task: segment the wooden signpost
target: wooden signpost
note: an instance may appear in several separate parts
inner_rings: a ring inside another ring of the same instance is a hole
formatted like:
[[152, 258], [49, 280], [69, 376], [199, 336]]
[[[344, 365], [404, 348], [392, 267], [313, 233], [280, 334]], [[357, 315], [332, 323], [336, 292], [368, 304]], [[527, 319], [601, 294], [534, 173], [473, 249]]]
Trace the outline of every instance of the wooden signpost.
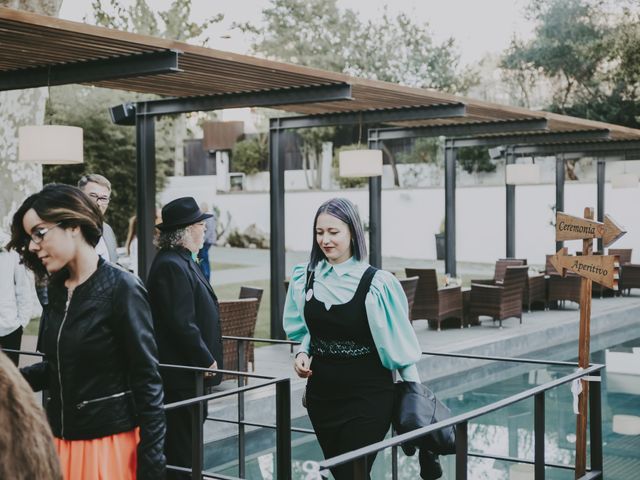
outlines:
[[[590, 329], [592, 282], [594, 281], [617, 291], [619, 274], [619, 260], [617, 256], [592, 255], [593, 238], [603, 238], [603, 243], [606, 248], [626, 233], [611, 217], [605, 215], [604, 223], [594, 221], [593, 209], [588, 207], [584, 211], [584, 218], [576, 217], [560, 212], [556, 213], [556, 241], [574, 240], [583, 239], [582, 256], [569, 256], [565, 247], [552, 256], [551, 262], [556, 270], [564, 276], [568, 269], [581, 276], [580, 310], [578, 362], [580, 368], [588, 368], [590, 361]], [[586, 438], [587, 426], [588, 382], [582, 379], [582, 389], [579, 395], [576, 434], [576, 458], [575, 479], [585, 476], [586, 468]]]

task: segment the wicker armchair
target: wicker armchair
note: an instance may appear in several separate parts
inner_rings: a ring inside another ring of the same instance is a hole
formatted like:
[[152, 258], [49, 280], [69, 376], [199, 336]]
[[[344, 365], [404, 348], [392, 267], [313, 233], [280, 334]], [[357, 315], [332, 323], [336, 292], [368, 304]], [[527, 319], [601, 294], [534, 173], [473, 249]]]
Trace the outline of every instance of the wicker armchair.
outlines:
[[620, 292], [627, 290], [629, 295], [632, 288], [640, 288], [640, 264], [635, 264], [627, 263], [621, 267]]
[[527, 306], [528, 311], [531, 312], [531, 305], [537, 302], [543, 303], [546, 310], [547, 306], [547, 297], [545, 275], [543, 274], [537, 274], [535, 275], [527, 275], [523, 298], [523, 306]]
[[527, 264], [517, 266], [507, 266], [503, 283], [498, 285], [491, 285], [476, 283], [471, 283], [470, 315], [472, 319], [477, 319], [480, 315], [489, 316], [494, 320], [499, 320], [500, 324], [500, 328], [502, 328], [502, 320], [511, 317], [518, 317], [522, 324], [522, 315], [523, 293], [526, 285], [528, 268]]
[[263, 288], [245, 286], [241, 286], [239, 295], [238, 299], [254, 298], [258, 300], [258, 309], [259, 311], [261, 299], [263, 294]]
[[410, 320], [425, 319], [429, 321], [430, 326], [437, 322], [437, 330], [440, 331], [442, 321], [449, 318], [456, 318], [460, 319], [460, 327], [463, 328], [463, 311], [461, 287], [457, 286], [438, 288], [436, 269], [425, 269], [405, 268], [405, 273], [407, 277], [418, 277], [417, 285], [413, 307], [410, 311]]
[[411, 318], [411, 314], [415, 301], [416, 292], [418, 284], [419, 278], [418, 276], [412, 276], [404, 279], [400, 279], [399, 281], [403, 289], [408, 301], [408, 306], [409, 318]]
[[[243, 299], [228, 301], [220, 301], [219, 305], [220, 319], [223, 336], [253, 337], [257, 320], [258, 302], [256, 298]], [[254, 346], [252, 342], [247, 342], [245, 350], [245, 361], [243, 365], [238, 366], [238, 360], [237, 356], [238, 348], [238, 341], [223, 339], [223, 355], [224, 369], [233, 370], [248, 371], [248, 366], [249, 358], [253, 358], [253, 352]], [[230, 377], [225, 375], [225, 379]]]
[[581, 277], [571, 272], [567, 272], [565, 277], [562, 277], [551, 263], [550, 259], [554, 255], [546, 255], [546, 274], [548, 275], [547, 284], [547, 302], [553, 302], [569, 300], [579, 304], [580, 301]]
[[519, 266], [527, 264], [527, 259], [522, 259], [508, 258], [506, 259], [500, 259], [496, 261], [494, 273], [494, 277], [490, 279], [471, 280], [471, 283], [490, 285], [498, 285], [503, 283], [507, 267], [510, 266]]

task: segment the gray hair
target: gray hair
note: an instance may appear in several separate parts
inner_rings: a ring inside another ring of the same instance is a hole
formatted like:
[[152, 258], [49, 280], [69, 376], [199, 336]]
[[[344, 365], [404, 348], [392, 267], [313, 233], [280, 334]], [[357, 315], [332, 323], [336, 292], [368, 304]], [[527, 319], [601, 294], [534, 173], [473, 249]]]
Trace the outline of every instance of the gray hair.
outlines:
[[160, 231], [159, 235], [155, 241], [156, 246], [160, 249], [173, 249], [184, 246], [185, 238], [188, 233], [188, 226], [176, 229], [165, 231]]
[[335, 217], [347, 224], [351, 235], [351, 253], [354, 258], [359, 261], [364, 260], [367, 255], [367, 250], [364, 231], [358, 212], [357, 207], [349, 200], [345, 198], [332, 198], [321, 205], [316, 213], [313, 223], [313, 239], [309, 264], [309, 269], [313, 270], [319, 261], [327, 258], [316, 240], [316, 226], [319, 215], [325, 213]]
[[111, 192], [112, 188], [111, 187], [111, 182], [105, 177], [99, 174], [89, 173], [91, 174], [86, 174], [82, 176], [79, 180], [77, 186], [84, 191], [84, 187], [90, 182], [98, 184], [107, 188]]

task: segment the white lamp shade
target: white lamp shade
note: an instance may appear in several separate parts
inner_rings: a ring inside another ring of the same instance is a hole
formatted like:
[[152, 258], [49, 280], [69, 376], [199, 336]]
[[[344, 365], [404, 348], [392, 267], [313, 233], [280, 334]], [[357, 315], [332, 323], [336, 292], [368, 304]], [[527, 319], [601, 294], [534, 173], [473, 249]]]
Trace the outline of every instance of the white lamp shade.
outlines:
[[640, 435], [640, 417], [632, 415], [614, 414], [612, 417], [612, 428], [613, 432], [618, 434], [625, 435], [635, 436]]
[[383, 171], [383, 161], [382, 150], [376, 150], [364, 149], [362, 150], [347, 150], [339, 153], [339, 175], [342, 177], [366, 177], [381, 176]]
[[540, 166], [537, 164], [508, 164], [506, 167], [506, 184], [511, 185], [521, 185], [540, 184]]
[[40, 126], [24, 126], [19, 128], [19, 153], [18, 157], [20, 161], [34, 162], [44, 164], [72, 164], [83, 163], [83, 129], [79, 127], [52, 125], [42, 125]]
[[624, 173], [613, 176], [611, 180], [611, 184], [612, 188], [634, 188], [638, 187], [639, 183], [639, 179], [637, 174], [632, 173]]

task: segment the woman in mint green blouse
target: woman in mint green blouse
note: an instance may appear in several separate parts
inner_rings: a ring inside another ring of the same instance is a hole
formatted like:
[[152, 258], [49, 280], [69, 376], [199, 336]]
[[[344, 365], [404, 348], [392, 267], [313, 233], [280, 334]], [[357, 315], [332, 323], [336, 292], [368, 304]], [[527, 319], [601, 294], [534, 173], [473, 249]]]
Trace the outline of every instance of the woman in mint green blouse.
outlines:
[[[326, 202], [319, 208], [314, 220], [312, 249], [309, 263], [294, 267], [285, 305], [283, 322], [288, 338], [302, 342], [293, 367], [300, 377], [308, 379], [306, 397], [309, 415], [325, 457], [329, 458], [383, 440], [390, 426], [393, 403], [393, 370], [397, 370], [405, 381], [420, 381], [415, 363], [420, 359], [421, 349], [408, 317], [407, 299], [398, 280], [388, 272], [373, 268], [366, 261], [366, 243], [361, 223], [354, 205], [347, 199], [335, 198]], [[353, 465], [343, 465], [331, 471], [337, 480], [353, 478]], [[367, 461], [370, 470], [375, 455]]]

